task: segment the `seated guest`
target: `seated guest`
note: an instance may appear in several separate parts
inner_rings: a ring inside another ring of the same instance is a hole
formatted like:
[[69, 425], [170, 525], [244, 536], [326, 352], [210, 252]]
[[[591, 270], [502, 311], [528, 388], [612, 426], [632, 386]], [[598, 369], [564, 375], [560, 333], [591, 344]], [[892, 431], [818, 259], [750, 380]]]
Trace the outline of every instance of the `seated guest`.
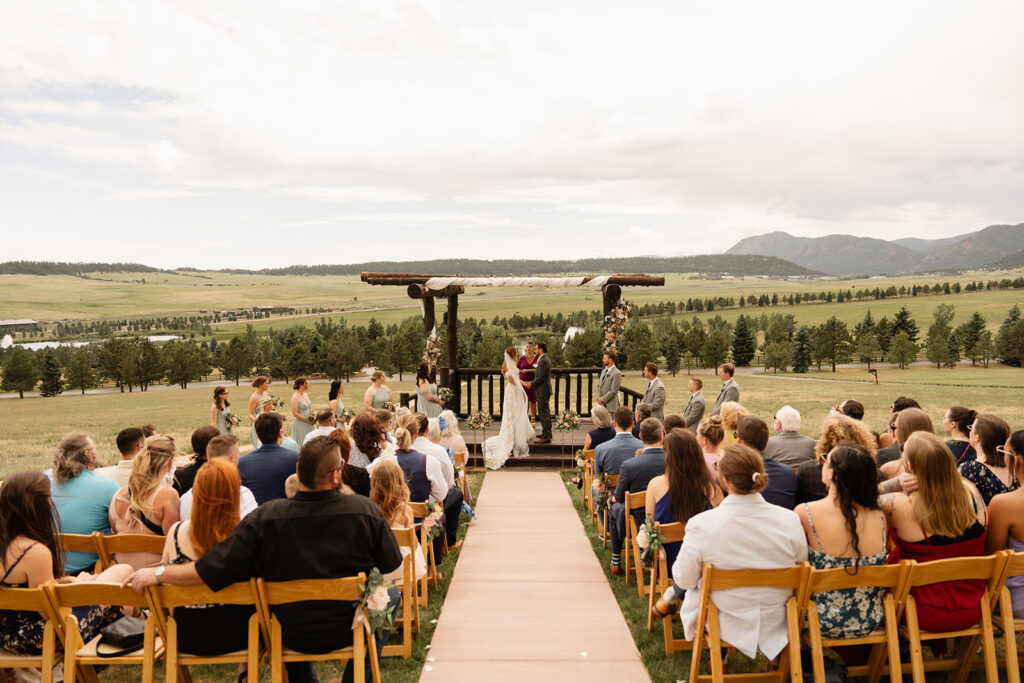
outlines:
[[[207, 460], [222, 459], [237, 470], [237, 466], [240, 457], [237, 437], [232, 434], [226, 434], [213, 438], [206, 448]], [[239, 517], [244, 517], [258, 507], [255, 497], [247, 487], [240, 485], [239, 498]], [[179, 515], [181, 520], [189, 520], [193, 507], [193, 497], [191, 489], [181, 496], [179, 507]]]
[[1003, 448], [1010, 435], [1010, 429], [1005, 420], [993, 414], [978, 413], [970, 429], [970, 443], [976, 454], [976, 459], [963, 462], [959, 467], [960, 475], [975, 485], [987, 506], [994, 496], [1016, 489], [1020, 485], [1013, 477], [1004, 456]]
[[[893, 424], [898, 413], [909, 408], [921, 408], [917, 401], [908, 397], [900, 396], [890, 405], [890, 413], [889, 426]], [[889, 431], [880, 435], [878, 441], [878, 450], [884, 450], [896, 443], [894, 431], [891, 427]], [[884, 461], [878, 463], [881, 465]], [[898, 455], [897, 457], [892, 459], [898, 459]]]
[[[723, 500], [723, 491], [709, 473], [696, 437], [684, 427], [670, 431], [664, 436], [665, 474], [652, 478], [648, 484], [645, 502], [645, 513], [655, 521], [664, 524], [680, 522], [684, 524], [693, 516], [717, 506]], [[663, 618], [669, 611], [674, 612], [682, 598], [682, 592], [671, 587], [654, 606], [653, 612], [657, 618]], [[674, 564], [681, 542], [663, 544], [668, 568]]]
[[[71, 432], [63, 437], [58, 445], [53, 458], [53, 502], [58, 514], [63, 533], [88, 535], [95, 531], [110, 534], [109, 507], [120, 486], [112, 479], [96, 476], [94, 470], [97, 464], [97, 449], [92, 439], [83, 432]], [[95, 553], [67, 552], [61, 562], [67, 574], [76, 574], [93, 566], [99, 558]]]
[[319, 411], [315, 416], [314, 421], [317, 427], [305, 435], [303, 443], [317, 436], [328, 436], [338, 428], [336, 418], [334, 413], [330, 408], [326, 408]]
[[[883, 503], [894, 545], [890, 560], [905, 559], [921, 562], [958, 557], [979, 556], [984, 554], [986, 513], [984, 502], [971, 484], [960, 478], [951, 453], [940, 437], [925, 430], [911, 435], [904, 444], [903, 457], [906, 470], [916, 475], [918, 487], [912, 494], [897, 493], [884, 496]], [[986, 585], [985, 580], [961, 580], [910, 589], [916, 601], [920, 629], [931, 631], [951, 631], [965, 628], [978, 622], [981, 615], [980, 600]]]
[[[170, 484], [174, 459], [179, 455], [173, 439], [166, 435], [154, 435], [146, 439], [144, 449], [134, 458], [132, 475], [127, 486], [119, 490], [110, 503], [109, 510], [110, 525], [114, 534], [147, 534], [160, 536], [165, 535], [173, 524], [179, 521], [179, 495]], [[155, 565], [161, 560], [157, 553], [131, 552], [116, 554], [117, 561], [128, 564], [135, 568]]]
[[697, 436], [698, 442], [702, 449], [704, 460], [713, 477], [717, 480], [717, 464], [723, 452], [725, 437], [725, 432], [720, 414], [703, 419], [697, 429]]
[[862, 403], [854, 399], [847, 399], [836, 407], [836, 412], [848, 416], [855, 420], [862, 421], [865, 413], [864, 407]]
[[976, 458], [975, 450], [971, 445], [969, 436], [970, 426], [974, 421], [977, 413], [973, 410], [960, 406], [952, 406], [944, 415], [942, 424], [944, 432], [950, 437], [945, 444], [949, 447], [955, 458], [958, 466], [965, 462]]
[[[395, 431], [395, 437], [397, 442], [396, 459], [406, 478], [407, 485], [410, 491], [410, 500], [414, 502], [443, 503], [448, 495], [449, 489], [441, 464], [438, 459], [413, 449], [413, 443], [418, 435], [419, 420], [411, 413], [398, 419], [399, 426]], [[443, 537], [439, 534], [434, 540], [435, 559], [443, 558]]]
[[602, 405], [596, 405], [592, 407], [591, 416], [595, 428], [587, 433], [584, 442], [584, 450], [596, 449], [597, 446], [610, 440], [615, 436], [616, 432], [612, 425], [612, 417], [608, 410]]
[[[173, 525], [168, 533], [161, 561], [163, 565], [175, 565], [193, 562], [229, 536], [240, 521], [239, 501], [241, 496], [241, 484], [237, 469], [227, 457], [215, 457], [209, 452], [209, 461], [196, 476], [193, 487], [186, 493], [195, 501], [190, 516]], [[246, 649], [248, 620], [253, 612], [252, 606], [236, 605], [196, 605], [174, 609], [180, 650], [190, 654], [210, 656]], [[237, 437], [225, 435], [215, 439], [233, 439], [237, 452]]]
[[[728, 494], [718, 507], [691, 517], [687, 523], [683, 542], [672, 570], [675, 585], [686, 591], [680, 612], [686, 639], [693, 639], [697, 634], [697, 618], [700, 599], [700, 582], [705, 562], [719, 569], [784, 569], [808, 560], [807, 544], [799, 518], [794, 512], [769, 503], [760, 494], [767, 484], [763, 458], [751, 448], [741, 445], [729, 445], [718, 463], [719, 481]], [[769, 659], [775, 658], [789, 642], [786, 618], [786, 601], [793, 595], [791, 590], [766, 587], [749, 587], [714, 592], [712, 597], [718, 609], [722, 638], [752, 659], [759, 649]]]
[[[609, 529], [611, 540], [611, 573], [617, 575], [622, 573], [620, 562], [625, 533], [625, 492], [638, 493], [645, 491], [651, 479], [665, 473], [665, 454], [662, 444], [664, 436], [663, 426], [660, 420], [648, 417], [640, 425], [640, 432], [643, 449], [640, 454], [623, 462], [620, 467], [618, 484], [610, 500]], [[643, 512], [634, 513], [634, 519], [639, 525], [643, 523]]]
[[669, 414], [664, 421], [664, 426], [666, 434], [674, 429], [686, 429], [685, 419], [681, 415], [675, 414]]
[[[282, 433], [279, 441], [270, 441], [271, 444], [275, 443], [293, 452], [297, 455], [300, 449], [300, 445], [291, 437], [285, 436], [283, 432], [287, 421], [286, 417], [275, 412], [274, 401], [270, 396], [260, 400], [260, 414], [278, 414], [281, 419], [281, 423]], [[257, 450], [264, 444], [257, 434], [257, 440], [253, 445], [253, 451]]]
[[[0, 487], [0, 586], [18, 588], [37, 588], [55, 579], [61, 582], [80, 582], [119, 583], [132, 572], [127, 565], [116, 565], [95, 577], [85, 572], [74, 578], [65, 576], [63, 554], [59, 544], [60, 520], [50, 495], [51, 482], [42, 472], [22, 472], [9, 477]], [[38, 655], [42, 653], [47, 619], [38, 612], [0, 609], [0, 648], [19, 655]], [[100, 630], [123, 615], [121, 607], [83, 606], [70, 609], [86, 642], [98, 635]]]
[[395, 441], [393, 434], [393, 429], [397, 426], [395, 420], [395, 415], [389, 410], [381, 410], [367, 411], [379, 420], [378, 421], [384, 430], [385, 439], [394, 447]]
[[[898, 457], [902, 450], [902, 446], [912, 433], [919, 431], [934, 433], [934, 428], [930, 417], [921, 408], [908, 408], [897, 413], [890, 427], [895, 440], [891, 446], [885, 449], [880, 449], [876, 454], [876, 461], [885, 479], [890, 479], [897, 476], [903, 472], [903, 461]], [[893, 459], [894, 452], [898, 456]]]
[[328, 436], [337, 444], [343, 461], [342, 478], [342, 492], [369, 497], [370, 493], [370, 476], [366, 469], [351, 464], [350, 460], [351, 442], [343, 430], [335, 430]]
[[802, 464], [797, 470], [797, 503], [816, 501], [826, 497], [829, 491], [823, 479], [823, 468], [828, 454], [841, 443], [849, 442], [862, 448], [874, 456], [875, 440], [864, 423], [843, 415], [834, 415], [826, 418], [822, 426], [822, 431], [815, 447], [816, 461]]
[[450, 449], [453, 454], [462, 453], [468, 455], [468, 448], [464, 438], [461, 434], [457, 416], [449, 409], [445, 409], [440, 416], [439, 421], [443, 421], [441, 428], [441, 437], [440, 444], [445, 447]]
[[188, 491], [191, 487], [198, 471], [207, 462], [207, 455], [206, 451], [208, 443], [214, 438], [220, 435], [220, 430], [210, 425], [205, 425], [191, 432], [190, 440], [194, 454], [192, 460], [189, 464], [174, 471], [174, 488], [181, 495]]
[[791, 467], [795, 467], [814, 460], [815, 439], [801, 435], [799, 431], [801, 424], [801, 416], [797, 410], [787, 405], [777, 411], [774, 418], [774, 428], [777, 435], [770, 438], [763, 452], [764, 457], [769, 460], [773, 460]]
[[737, 442], [738, 434], [737, 436], [738, 421], [740, 417], [749, 415], [749, 411], [736, 401], [727, 401], [723, 403], [719, 412], [722, 418], [722, 422], [725, 433], [725, 441], [726, 445]]
[[[298, 459], [297, 472], [301, 488], [293, 499], [273, 499], [240, 521], [233, 533], [193, 562], [165, 567], [159, 580], [153, 568], [139, 569], [124, 582], [140, 593], [159, 582], [172, 585], [206, 585], [215, 591], [258, 575], [267, 581], [349, 577], [376, 567], [386, 574], [401, 565], [402, 557], [389, 526], [378, 507], [365, 497], [340, 494], [342, 459], [334, 440], [321, 436], [305, 445]], [[316, 601], [281, 605], [272, 610], [281, 622], [283, 646], [302, 652], [321, 653], [350, 646], [355, 605], [349, 602]], [[289, 681], [317, 681], [311, 662], [285, 663]], [[397, 609], [401, 594], [393, 587], [388, 593]], [[352, 681], [352, 666], [347, 666], [342, 681]], [[377, 641], [378, 653], [390, 634]], [[367, 681], [371, 666], [366, 663]]]
[[[845, 568], [855, 574], [859, 566], [885, 566], [887, 558], [885, 518], [878, 503], [877, 472], [874, 458], [860, 446], [844, 441], [831, 450], [826, 457], [822, 475], [828, 489], [828, 495], [823, 499], [798, 506], [796, 511], [802, 522], [809, 547], [809, 561], [815, 569]], [[863, 587], [816, 593], [811, 596], [816, 604], [823, 636], [827, 638], [851, 638], [864, 636], [874, 631], [883, 618], [883, 588]]]
[[349, 435], [352, 442], [349, 462], [353, 465], [366, 468], [381, 455], [387, 442], [385, 438], [385, 429], [381, 424], [378, 419], [369, 413], [364, 412], [354, 417], [350, 426]]
[[437, 460], [441, 465], [447, 490], [446, 494], [442, 500], [445, 513], [445, 529], [449, 547], [454, 546], [457, 540], [458, 525], [464, 499], [464, 495], [460, 487], [456, 485], [454, 474], [454, 465], [446, 450], [438, 444], [430, 441], [427, 437], [430, 422], [425, 413], [418, 412], [414, 415], [419, 427], [419, 434], [413, 444], [413, 449]]
[[634, 414], [634, 425], [632, 429], [633, 437], [640, 438], [639, 433], [640, 424], [647, 418], [652, 416], [652, 409], [650, 405], [641, 402], [637, 404]]
[[[990, 554], [1003, 549], [1008, 549], [1018, 553], [1024, 552], [1024, 489], [1017, 488], [1009, 492], [997, 495], [991, 501], [988, 507], [989, 521], [986, 534], [985, 553]], [[1010, 437], [1004, 447], [1008, 467], [1014, 480], [1019, 482], [1024, 476], [1024, 431], [1016, 431]], [[1005, 582], [1012, 599], [1014, 616], [1019, 619], [1024, 617], [1024, 576], [1007, 577]]]
[[634, 457], [643, 446], [642, 442], [632, 435], [633, 419], [633, 411], [625, 406], [620, 406], [615, 410], [613, 428], [616, 434], [612, 439], [601, 444], [595, 449], [594, 470], [595, 482], [599, 474], [619, 475], [621, 464]]
[[[762, 493], [762, 497], [770, 503], [792, 510], [796, 506], [797, 479], [791, 467], [776, 461], [765, 459], [764, 469], [768, 475], [768, 483]], [[760, 453], [765, 447], [768, 441], [768, 426], [763, 420], [755, 416], [745, 415], [738, 418], [737, 435], [737, 442], [752, 448]]]
[[277, 413], [264, 411], [257, 419], [256, 426], [257, 435], [262, 445], [239, 460], [238, 467], [243, 485], [250, 489], [255, 497], [258, 505], [274, 499], [285, 497], [284, 484], [289, 475], [294, 474], [298, 457], [295, 452], [280, 445], [283, 438], [283, 417]]
[[[402, 468], [395, 461], [385, 461], [376, 468], [371, 478], [371, 486], [370, 499], [378, 505], [391, 528], [408, 528], [415, 525], [414, 516], [410, 504], [409, 491]], [[418, 581], [426, 575], [427, 569], [421, 546], [417, 544], [415, 551], [413, 563], [414, 578]], [[403, 571], [401, 566], [383, 578], [398, 581], [403, 580]], [[400, 546], [403, 558], [410, 552], [407, 546]]]
[[130, 427], [119, 432], [116, 438], [116, 444], [121, 456], [120, 460], [116, 465], [95, 469], [95, 475], [111, 479], [118, 483], [119, 487], [126, 486], [132, 470], [132, 460], [143, 448], [145, 438], [141, 429], [137, 427]]

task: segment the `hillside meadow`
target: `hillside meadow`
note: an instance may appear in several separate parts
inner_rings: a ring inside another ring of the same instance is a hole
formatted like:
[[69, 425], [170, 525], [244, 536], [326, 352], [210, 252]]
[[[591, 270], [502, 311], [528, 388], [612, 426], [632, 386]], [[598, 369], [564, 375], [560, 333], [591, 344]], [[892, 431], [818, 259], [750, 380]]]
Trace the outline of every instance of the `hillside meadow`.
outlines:
[[[940, 429], [942, 413], [951, 405], [964, 405], [1003, 416], [1015, 428], [1024, 428], [1024, 385], [1021, 370], [994, 366], [987, 369], [966, 366], [940, 371], [917, 365], [906, 370], [882, 368], [878, 386], [863, 369], [793, 375], [737, 374], [742, 390], [742, 404], [768, 421], [780, 405], [791, 404], [804, 415], [803, 433], [814, 436], [830, 408], [847, 398], [857, 398], [867, 407], [866, 422], [878, 432], [886, 427], [891, 401], [902, 394], [916, 398]], [[66, 394], [53, 398], [0, 399], [4, 419], [0, 434], [0, 479], [20, 470], [48, 468], [53, 448], [64, 433], [73, 429], [82, 429], [95, 436], [104, 465], [119, 459], [114, 444], [115, 433], [127, 426], [148, 423], [173, 436], [184, 451], [189, 451], [188, 434], [208, 420], [212, 390], [208, 387], [143, 392], [90, 395]], [[668, 395], [667, 412], [681, 412], [688, 398], [686, 374], [664, 377]], [[360, 404], [367, 384], [354, 382], [345, 385], [345, 404], [355, 410]], [[705, 382], [704, 393], [712, 406], [721, 382], [708, 370], [693, 373]], [[244, 416], [250, 387], [231, 387], [233, 403], [237, 413]], [[327, 406], [327, 384], [310, 385], [314, 407]], [[646, 383], [642, 376], [626, 375], [624, 385], [642, 392]], [[279, 382], [272, 385], [271, 394], [288, 400], [291, 387]], [[412, 382], [388, 382], [395, 394], [413, 391]], [[244, 419], [238, 434], [244, 449], [249, 442], [248, 419]]]

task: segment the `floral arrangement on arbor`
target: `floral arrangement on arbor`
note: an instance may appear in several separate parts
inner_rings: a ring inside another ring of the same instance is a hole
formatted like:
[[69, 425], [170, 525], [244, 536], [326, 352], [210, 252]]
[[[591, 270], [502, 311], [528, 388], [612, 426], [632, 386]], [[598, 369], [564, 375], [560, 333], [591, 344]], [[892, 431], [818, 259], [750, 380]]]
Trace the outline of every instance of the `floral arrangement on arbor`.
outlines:
[[379, 569], [374, 567], [367, 578], [365, 583], [359, 587], [362, 591], [361, 606], [366, 611], [366, 617], [371, 629], [376, 635], [381, 636], [384, 630], [392, 628], [394, 621], [395, 606], [389, 606], [390, 598], [388, 591], [389, 583], [384, 580]]
[[423, 361], [427, 362], [431, 367], [435, 367], [438, 359], [440, 358], [442, 351], [441, 341], [436, 331], [432, 331], [428, 337], [423, 355]]
[[638, 531], [636, 538], [637, 543], [641, 550], [641, 561], [644, 568], [649, 568], [652, 566], [658, 550], [663, 544], [665, 540], [659, 529], [656, 526], [652, 516], [648, 515], [644, 523]]
[[612, 309], [609, 315], [605, 316], [604, 322], [602, 327], [603, 337], [603, 347], [604, 351], [617, 351], [618, 344], [625, 327], [628, 322], [633, 306], [630, 302], [621, 299]]
[[437, 398], [447, 405], [454, 399], [454, 391], [447, 387], [440, 387], [437, 392]]

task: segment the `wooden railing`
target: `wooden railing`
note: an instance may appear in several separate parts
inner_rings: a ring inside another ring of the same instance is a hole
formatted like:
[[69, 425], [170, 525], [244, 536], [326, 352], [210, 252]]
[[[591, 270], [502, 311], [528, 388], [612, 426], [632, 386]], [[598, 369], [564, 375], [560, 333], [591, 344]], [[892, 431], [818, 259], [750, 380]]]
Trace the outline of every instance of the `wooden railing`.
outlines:
[[[499, 418], [507, 384], [498, 368], [461, 368], [452, 375], [455, 395], [453, 409], [459, 417], [466, 417], [471, 412], [484, 410], [495, 418]], [[551, 414], [567, 410], [574, 410], [582, 416], [589, 416], [597, 397], [597, 387], [601, 367], [584, 368], [551, 368], [552, 395]], [[621, 403], [635, 409], [636, 404], [642, 399], [642, 394], [631, 389], [620, 388]]]

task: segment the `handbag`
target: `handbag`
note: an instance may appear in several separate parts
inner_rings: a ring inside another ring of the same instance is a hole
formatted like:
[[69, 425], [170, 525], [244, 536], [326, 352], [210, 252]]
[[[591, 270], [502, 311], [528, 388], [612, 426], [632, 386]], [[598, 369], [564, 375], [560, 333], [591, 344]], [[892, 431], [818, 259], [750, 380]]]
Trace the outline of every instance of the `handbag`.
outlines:
[[118, 657], [136, 651], [143, 647], [145, 626], [146, 620], [140, 617], [123, 616], [100, 630], [100, 638], [97, 644], [97, 656], [107, 658]]

